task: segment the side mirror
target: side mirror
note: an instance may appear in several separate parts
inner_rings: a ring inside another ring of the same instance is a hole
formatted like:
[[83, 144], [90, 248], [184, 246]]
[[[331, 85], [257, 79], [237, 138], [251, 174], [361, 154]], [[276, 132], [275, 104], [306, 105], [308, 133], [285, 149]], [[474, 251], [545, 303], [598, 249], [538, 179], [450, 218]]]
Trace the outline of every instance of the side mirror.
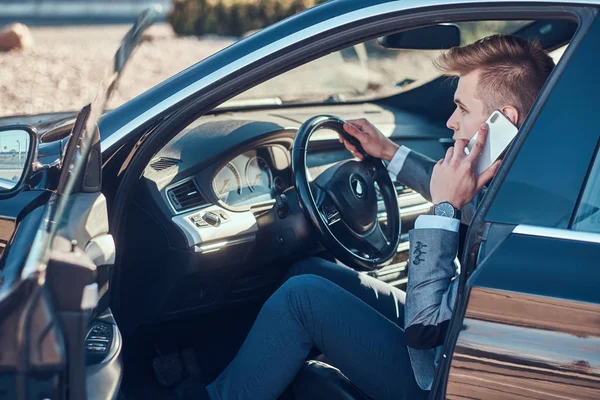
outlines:
[[20, 191], [23, 187], [31, 171], [33, 162], [37, 152], [37, 145], [38, 139], [36, 131], [32, 127], [25, 125], [0, 126], [0, 198], [8, 197]]
[[378, 39], [378, 44], [387, 49], [403, 49], [426, 50], [443, 50], [461, 45], [461, 38], [460, 29], [457, 25], [451, 24], [441, 24], [414, 29], [385, 36]]

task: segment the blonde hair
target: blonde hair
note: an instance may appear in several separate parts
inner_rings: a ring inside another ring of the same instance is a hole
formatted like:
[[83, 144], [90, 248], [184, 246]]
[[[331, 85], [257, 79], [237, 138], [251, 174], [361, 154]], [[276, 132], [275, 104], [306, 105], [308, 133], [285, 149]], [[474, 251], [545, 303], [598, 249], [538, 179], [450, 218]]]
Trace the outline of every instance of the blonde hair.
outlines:
[[524, 39], [519, 37], [506, 35], [493, 35], [479, 40], [469, 45], [453, 48], [443, 54], [434, 62], [437, 68], [445, 74], [463, 76], [476, 70], [480, 73], [476, 91], [476, 97], [483, 101], [487, 112], [491, 113], [495, 109], [510, 105], [516, 108], [519, 113], [519, 125], [523, 121], [533, 105], [540, 91], [555, 65], [552, 59], [543, 48], [538, 41]]

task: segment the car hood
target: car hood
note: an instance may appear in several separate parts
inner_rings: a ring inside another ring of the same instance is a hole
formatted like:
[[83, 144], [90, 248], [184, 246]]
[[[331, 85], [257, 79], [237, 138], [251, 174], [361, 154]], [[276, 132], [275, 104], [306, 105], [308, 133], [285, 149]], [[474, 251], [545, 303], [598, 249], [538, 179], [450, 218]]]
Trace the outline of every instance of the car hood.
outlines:
[[40, 136], [46, 132], [55, 128], [69, 121], [73, 122], [77, 114], [77, 111], [68, 111], [66, 112], [61, 112], [47, 113], [32, 115], [23, 115], [9, 116], [0, 118], [0, 126], [14, 125], [19, 124], [25, 124], [35, 127]]

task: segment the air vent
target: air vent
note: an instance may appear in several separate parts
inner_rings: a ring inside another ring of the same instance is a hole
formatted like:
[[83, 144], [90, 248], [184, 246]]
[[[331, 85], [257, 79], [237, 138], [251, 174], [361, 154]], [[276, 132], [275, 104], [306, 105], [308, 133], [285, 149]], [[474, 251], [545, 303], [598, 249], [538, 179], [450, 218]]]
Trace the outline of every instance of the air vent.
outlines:
[[191, 179], [167, 191], [167, 195], [176, 211], [180, 211], [200, 206], [208, 204], [198, 189], [193, 179]]
[[179, 161], [177, 160], [165, 158], [159, 158], [159, 159], [151, 163], [150, 166], [156, 171], [161, 171], [170, 167], [177, 165]]

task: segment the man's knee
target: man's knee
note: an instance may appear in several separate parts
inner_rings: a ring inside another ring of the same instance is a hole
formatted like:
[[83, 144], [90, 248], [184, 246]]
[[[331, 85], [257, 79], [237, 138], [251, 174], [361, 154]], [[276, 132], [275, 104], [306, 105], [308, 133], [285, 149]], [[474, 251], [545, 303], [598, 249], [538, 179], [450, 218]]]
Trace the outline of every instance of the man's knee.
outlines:
[[280, 289], [282, 289], [286, 292], [291, 293], [296, 293], [302, 291], [311, 291], [316, 290], [328, 281], [327, 280], [319, 276], [311, 274], [303, 274], [301, 275], [293, 276], [284, 283]]
[[304, 274], [302, 275], [294, 276], [289, 279], [280, 287], [278, 291], [288, 306], [297, 311], [309, 304], [311, 298], [313, 298], [330, 282], [323, 278], [322, 277], [310, 274]]
[[308, 257], [294, 263], [290, 270], [288, 275], [288, 279], [292, 277], [301, 275], [310, 274], [314, 274], [326, 261], [318, 257]]

